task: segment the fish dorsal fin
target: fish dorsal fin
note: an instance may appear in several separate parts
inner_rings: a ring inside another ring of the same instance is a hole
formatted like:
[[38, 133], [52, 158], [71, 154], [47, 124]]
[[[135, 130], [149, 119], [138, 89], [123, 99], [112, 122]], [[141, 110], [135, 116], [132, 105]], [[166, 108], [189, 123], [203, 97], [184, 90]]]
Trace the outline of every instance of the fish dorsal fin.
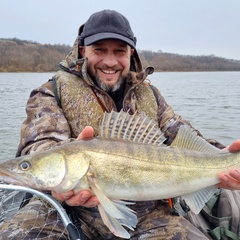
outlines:
[[221, 152], [221, 150], [215, 147], [209, 143], [204, 139], [202, 137], [198, 136], [196, 131], [194, 129], [187, 125], [181, 125], [179, 129], [177, 134], [174, 140], [171, 145], [172, 147], [176, 147], [193, 150], [195, 151], [207, 153], [216, 153], [216, 154]]
[[165, 138], [162, 132], [157, 126], [155, 122], [146, 116], [140, 115], [136, 113], [134, 115], [130, 115], [130, 114], [122, 110], [119, 112], [112, 111], [109, 113], [105, 112], [102, 123], [100, 127], [99, 133], [100, 137], [107, 138], [114, 138], [133, 141], [140, 143], [144, 143], [156, 145], [160, 145], [164, 142]]

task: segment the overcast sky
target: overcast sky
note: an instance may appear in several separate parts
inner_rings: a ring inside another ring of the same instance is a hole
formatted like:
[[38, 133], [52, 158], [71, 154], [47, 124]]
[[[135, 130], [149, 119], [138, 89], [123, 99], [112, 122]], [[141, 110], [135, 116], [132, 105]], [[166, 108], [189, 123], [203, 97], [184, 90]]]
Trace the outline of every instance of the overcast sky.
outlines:
[[29, 0], [0, 0], [0, 38], [18, 38], [24, 40], [32, 40], [40, 43], [61, 44], [65, 44], [72, 45], [76, 37], [77, 32], [80, 25], [85, 22], [92, 13], [104, 9], [112, 9], [118, 11], [127, 17], [137, 38], [137, 48], [143, 50], [149, 50], [156, 51], [161, 50], [165, 52], [195, 55], [213, 55], [221, 57], [240, 60], [240, 0], [131, 0], [43, 0], [39, 1]]

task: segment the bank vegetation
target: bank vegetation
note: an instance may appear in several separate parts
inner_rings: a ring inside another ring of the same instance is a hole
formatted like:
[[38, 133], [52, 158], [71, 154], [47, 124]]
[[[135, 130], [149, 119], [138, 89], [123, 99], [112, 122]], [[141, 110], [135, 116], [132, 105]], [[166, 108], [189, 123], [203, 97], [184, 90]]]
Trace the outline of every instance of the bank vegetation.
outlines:
[[[17, 39], [16, 37], [12, 39], [0, 39], [0, 72], [51, 72], [57, 70], [59, 62], [64, 59], [66, 55], [70, 52], [72, 46], [57, 44], [52, 45], [50, 44], [40, 44], [36, 42]], [[155, 67], [155, 71], [228, 71], [240, 71], [240, 60], [228, 59], [211, 55], [204, 56], [182, 55], [175, 53], [168, 53], [160, 51], [155, 52], [150, 50], [138, 50], [144, 66], [145, 67], [150, 65]]]

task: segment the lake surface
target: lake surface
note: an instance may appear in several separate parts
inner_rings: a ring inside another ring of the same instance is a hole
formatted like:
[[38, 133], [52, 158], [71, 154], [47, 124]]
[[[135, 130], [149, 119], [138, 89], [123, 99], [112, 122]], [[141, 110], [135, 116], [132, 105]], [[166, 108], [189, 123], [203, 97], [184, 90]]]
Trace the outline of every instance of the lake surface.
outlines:
[[[175, 112], [191, 122], [193, 126], [199, 130], [206, 138], [213, 138], [227, 145], [240, 137], [240, 127], [239, 123], [240, 109], [240, 72], [197, 72], [183, 73], [176, 72], [172, 73], [155, 73], [148, 77], [151, 81], [153, 85], [157, 86], [167, 101], [173, 108]], [[25, 106], [31, 90], [39, 86], [51, 78], [54, 73], [0, 73], [0, 101], [1, 105], [0, 110], [0, 160], [14, 158], [19, 141], [21, 124], [24, 120], [26, 116], [25, 111]]]

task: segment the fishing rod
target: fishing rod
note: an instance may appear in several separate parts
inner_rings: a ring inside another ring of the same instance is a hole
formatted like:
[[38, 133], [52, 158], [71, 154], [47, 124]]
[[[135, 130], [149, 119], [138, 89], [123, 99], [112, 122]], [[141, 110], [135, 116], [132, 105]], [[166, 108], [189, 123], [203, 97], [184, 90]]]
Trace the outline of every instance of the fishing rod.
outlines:
[[11, 190], [23, 192], [28, 192], [30, 193], [38, 196], [49, 202], [56, 210], [59, 214], [60, 215], [64, 225], [66, 228], [70, 236], [71, 240], [81, 240], [77, 229], [71, 221], [68, 216], [65, 210], [58, 201], [51, 196], [43, 193], [37, 190], [21, 186], [11, 185], [0, 183], [0, 189], [7, 190]]

